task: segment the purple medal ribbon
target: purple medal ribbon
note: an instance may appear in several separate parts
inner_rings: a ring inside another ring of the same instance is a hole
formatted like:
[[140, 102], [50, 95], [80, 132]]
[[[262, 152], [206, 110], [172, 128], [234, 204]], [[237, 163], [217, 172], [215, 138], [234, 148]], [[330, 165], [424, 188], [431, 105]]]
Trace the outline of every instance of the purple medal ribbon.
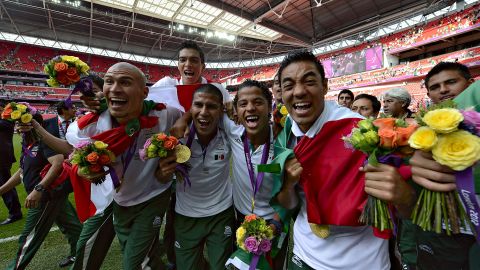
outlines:
[[[124, 176], [133, 157], [136, 149], [137, 147], [137, 141], [138, 137], [135, 137], [134, 143], [130, 145], [126, 153], [126, 157], [124, 159], [124, 155], [121, 156], [121, 158], [123, 166], [123, 170], [122, 177]], [[108, 166], [110, 175], [114, 186], [114, 188], [116, 188], [120, 186], [120, 181], [118, 176], [116, 172], [112, 166]]]
[[87, 77], [82, 79], [76, 83], [74, 88], [65, 101], [65, 104], [68, 108], [72, 108], [73, 103], [72, 100], [72, 95], [81, 92], [83, 95], [92, 97], [96, 95], [93, 91], [93, 81], [89, 78]]
[[475, 194], [474, 187], [473, 175], [473, 171], [472, 166], [466, 169], [455, 173], [458, 192], [463, 203], [466, 209], [466, 213], [469, 217], [472, 224], [474, 228], [476, 237], [477, 243], [480, 243], [480, 207]]
[[[254, 203], [255, 197], [262, 184], [264, 177], [264, 172], [258, 172], [256, 180], [252, 162], [251, 160], [251, 156], [249, 146], [249, 141], [246, 135], [246, 133], [244, 133], [242, 137], [243, 137], [243, 142], [245, 158], [247, 165], [248, 170], [251, 184], [253, 190], [252, 207], [252, 212], [253, 214]], [[268, 141], [268, 142], [264, 144], [261, 161], [261, 164], [266, 164], [268, 158], [270, 147], [270, 141]], [[269, 133], [269, 137], [270, 139], [270, 135]]]
[[255, 254], [253, 254], [253, 256], [249, 266], [249, 270], [256, 270], [256, 267], [259, 261], [260, 257], [259, 255]]
[[[176, 166], [176, 171], [178, 171], [180, 173], [184, 180], [184, 191], [185, 191], [187, 184], [190, 188], [191, 186], [191, 182], [189, 178], [189, 175], [187, 166], [184, 164], [180, 164]], [[189, 148], [191, 148], [192, 143], [195, 136], [196, 130], [193, 121], [192, 122], [190, 128], [190, 130], [189, 135], [187, 139], [186, 146]]]

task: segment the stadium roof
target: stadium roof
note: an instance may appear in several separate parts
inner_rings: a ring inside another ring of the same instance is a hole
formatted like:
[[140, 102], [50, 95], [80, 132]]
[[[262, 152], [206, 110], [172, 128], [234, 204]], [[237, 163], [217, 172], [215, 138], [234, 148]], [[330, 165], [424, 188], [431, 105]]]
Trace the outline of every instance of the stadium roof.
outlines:
[[[72, 0], [1, 0], [0, 5], [0, 38], [14, 41], [104, 55], [138, 61], [174, 66], [175, 62], [167, 59], [175, 59], [176, 50], [181, 42], [186, 39], [193, 39], [200, 42], [206, 53], [207, 60], [215, 65], [209, 67], [246, 66], [255, 65], [278, 61], [288, 51], [307, 48], [322, 52], [332, 49], [332, 42], [342, 40], [337, 47], [354, 45], [364, 41], [357, 37], [351, 40], [351, 35], [358, 35], [362, 31], [369, 31], [417, 15], [425, 19], [424, 15], [451, 6], [456, 1], [448, 0], [204, 0], [90, 0], [86, 1]], [[376, 37], [369, 34], [363, 37]]]

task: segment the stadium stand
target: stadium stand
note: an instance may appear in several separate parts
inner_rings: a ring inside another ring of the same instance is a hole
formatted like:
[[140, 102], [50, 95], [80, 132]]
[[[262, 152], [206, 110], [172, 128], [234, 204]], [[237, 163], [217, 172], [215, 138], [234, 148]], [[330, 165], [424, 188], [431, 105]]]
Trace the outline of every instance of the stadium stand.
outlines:
[[[378, 95], [393, 85], [404, 85], [414, 97], [413, 108], [425, 104], [425, 88], [423, 88], [422, 78], [435, 64], [441, 61], [457, 61], [471, 67], [480, 66], [480, 46], [464, 49], [410, 62], [406, 61], [399, 64], [390, 66], [386, 63], [379, 69], [331, 78], [329, 80], [329, 90], [333, 92], [348, 88], [355, 88], [362, 89], [362, 92]], [[480, 28], [479, 15], [479, 4], [430, 22], [372, 41], [340, 50], [331, 52], [318, 56], [319, 60], [324, 61], [331, 60], [343, 55], [359, 52], [372, 47], [381, 46], [386, 52], [391, 54], [410, 49], [414, 47], [433, 42], [441, 38], [461, 33], [460, 31], [471, 31]], [[41, 74], [45, 63], [56, 55], [68, 54], [77, 56], [89, 64], [92, 70], [102, 76], [112, 64], [116, 63], [120, 59], [71, 52], [22, 44], [0, 41], [0, 70], [28, 72], [35, 74]], [[204, 76], [210, 81], [217, 81], [233, 85], [239, 84], [246, 79], [252, 79], [271, 82], [278, 68], [278, 64], [266, 66], [230, 69], [205, 69]], [[0, 97], [7, 98], [21, 97], [30, 100], [40, 100], [53, 101], [65, 99], [71, 91], [66, 88], [53, 88], [45, 86], [19, 85], [5, 84], [0, 86]], [[177, 68], [143, 63], [133, 63], [145, 73], [149, 82], [154, 83], [166, 76], [180, 77]], [[40, 108], [45, 109], [46, 104], [39, 104]], [[330, 95], [326, 98], [335, 98], [335, 95]], [[74, 100], [78, 100], [78, 96], [73, 96]]]

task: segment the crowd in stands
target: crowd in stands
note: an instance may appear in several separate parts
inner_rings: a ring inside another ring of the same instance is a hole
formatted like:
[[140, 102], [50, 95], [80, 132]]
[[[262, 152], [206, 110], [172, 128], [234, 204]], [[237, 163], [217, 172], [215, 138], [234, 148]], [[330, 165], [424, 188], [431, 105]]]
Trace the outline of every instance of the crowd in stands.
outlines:
[[[417, 107], [424, 102], [425, 91], [423, 83], [415, 78], [425, 75], [432, 66], [441, 61], [458, 62], [468, 65], [480, 61], [480, 47], [476, 47], [415, 61], [392, 66], [387, 63], [380, 69], [331, 78], [329, 80], [329, 91], [336, 91], [348, 88], [369, 87], [381, 84], [403, 84], [413, 95], [412, 107]], [[391, 50], [408, 47], [410, 45], [437, 37], [446, 35], [456, 30], [465, 28], [479, 23], [479, 4], [478, 4], [464, 10], [430, 22], [422, 26], [416, 26], [410, 29], [385, 37], [373, 42], [367, 42], [337, 51], [324, 54], [317, 57], [322, 61], [336, 58], [342, 55], [356, 53], [371, 47], [383, 46], [384, 50]], [[44, 64], [56, 55], [67, 54], [79, 57], [90, 65], [91, 69], [102, 77], [109, 67], [118, 61], [118, 59], [64, 51], [46, 48], [39, 49], [35, 46], [0, 41], [0, 69], [42, 73]], [[233, 85], [239, 84], [246, 79], [252, 79], [262, 81], [271, 81], [278, 69], [278, 64], [268, 66], [231, 69], [206, 69], [203, 74], [207, 80], [222, 82]], [[0, 84], [0, 97], [9, 98], [15, 98], [19, 96], [29, 99], [52, 100], [61, 100], [66, 98], [71, 91], [66, 88], [53, 88], [41, 86]], [[132, 63], [145, 73], [149, 82], [153, 83], [166, 76], [179, 77], [178, 68], [140, 63]], [[377, 95], [387, 87], [377, 86], [367, 92], [368, 94]], [[73, 100], [78, 100], [78, 96], [73, 96]]]
[[456, 61], [466, 64], [480, 60], [480, 47], [470, 49], [467, 49], [420, 60], [372, 71], [333, 78], [329, 79], [329, 85], [330, 89], [335, 90], [346, 88], [350, 88], [362, 86], [374, 85], [379, 83], [386, 82], [401, 81], [406, 79], [406, 77], [411, 78], [425, 75], [432, 66], [441, 61], [453, 62]]
[[433, 38], [444, 36], [457, 30], [463, 29], [474, 25], [478, 24], [480, 15], [479, 9], [480, 5], [478, 4], [453, 15], [438, 19], [428, 23], [423, 26], [414, 27], [414, 28], [391, 35], [385, 38], [381, 39], [381, 43], [384, 44], [384, 48], [388, 51], [396, 49], [405, 48], [416, 43], [426, 41]]

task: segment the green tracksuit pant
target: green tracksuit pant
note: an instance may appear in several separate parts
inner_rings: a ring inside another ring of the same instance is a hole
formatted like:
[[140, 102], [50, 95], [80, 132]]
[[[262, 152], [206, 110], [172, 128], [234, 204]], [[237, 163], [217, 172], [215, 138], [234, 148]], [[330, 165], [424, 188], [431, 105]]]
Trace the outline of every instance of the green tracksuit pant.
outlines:
[[105, 209], [103, 213], [88, 218], [83, 224], [83, 228], [77, 243], [76, 252], [76, 260], [70, 269], [73, 270], [95, 270], [100, 268], [113, 240], [115, 236], [115, 232], [113, 226], [113, 203]]
[[67, 194], [62, 195], [44, 202], [37, 208], [33, 208], [28, 210], [24, 229], [19, 239], [19, 248], [15, 259], [7, 269], [25, 269], [34, 256], [38, 249], [39, 249], [50, 230], [54, 222], [57, 224], [61, 232], [66, 235], [70, 246], [70, 255], [75, 256], [76, 245], [82, 228], [74, 208], [67, 198]]
[[175, 245], [176, 263], [177, 269], [188, 270], [199, 270], [204, 263], [204, 245], [206, 245], [208, 256], [208, 263], [210, 267], [206, 267], [211, 270], [221, 270], [225, 269], [225, 264], [232, 253], [232, 250], [235, 233], [233, 230], [235, 218], [233, 207], [229, 208], [213, 216], [196, 218], [184, 216], [176, 213], [175, 218]]
[[123, 263], [123, 270], [132, 270], [143, 269], [148, 266], [151, 269], [164, 269], [165, 266], [161, 260], [159, 249], [159, 232], [162, 222], [163, 217], [169, 204], [171, 191], [169, 189], [151, 199], [142, 203], [133, 206], [123, 207], [114, 202], [113, 209], [113, 213], [114, 217], [113, 222], [116, 233], [120, 243], [123, 255], [122, 261]]

